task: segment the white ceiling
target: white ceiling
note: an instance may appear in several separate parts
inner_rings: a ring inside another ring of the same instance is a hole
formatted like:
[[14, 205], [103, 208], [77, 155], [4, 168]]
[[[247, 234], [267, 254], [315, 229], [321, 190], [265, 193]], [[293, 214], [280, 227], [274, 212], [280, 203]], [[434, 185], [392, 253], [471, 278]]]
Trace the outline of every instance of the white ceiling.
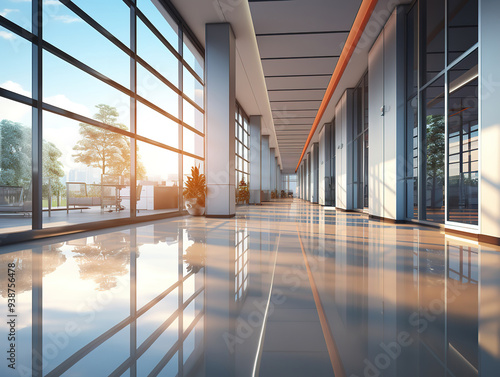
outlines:
[[281, 158], [274, 128], [273, 120], [257, 44], [248, 2], [244, 0], [171, 0], [171, 2], [184, 19], [203, 46], [205, 46], [205, 24], [210, 23], [227, 22], [231, 24], [236, 38], [236, 98], [248, 115], [263, 115], [263, 135], [270, 135], [270, 147], [275, 148], [279, 165], [282, 166]]
[[[270, 145], [275, 149], [284, 173], [294, 172], [322, 99], [362, 0], [253, 0], [189, 0], [170, 0], [204, 46], [205, 42], [205, 24], [215, 22], [230, 22], [236, 37], [237, 60], [236, 75], [236, 98], [249, 115], [263, 115], [263, 134], [270, 135]], [[377, 5], [354, 54], [321, 120], [312, 141], [316, 143], [322, 125], [333, 118], [335, 105], [346, 88], [354, 87], [367, 69], [368, 52], [386, 21], [397, 4], [409, 2], [409, 0], [379, 0]]]

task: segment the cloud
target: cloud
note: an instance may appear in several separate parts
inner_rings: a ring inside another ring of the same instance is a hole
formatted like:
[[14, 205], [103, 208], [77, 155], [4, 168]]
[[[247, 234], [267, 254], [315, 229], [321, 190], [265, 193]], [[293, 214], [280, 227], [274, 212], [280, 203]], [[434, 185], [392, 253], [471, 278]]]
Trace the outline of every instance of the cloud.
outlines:
[[12, 33], [4, 31], [0, 31], [0, 38], [7, 40], [14, 40], [16, 39], [16, 35]]
[[12, 12], [17, 12], [20, 10], [16, 9], [3, 9], [3, 11], [0, 11], [0, 16], [7, 17], [8, 14]]
[[31, 93], [28, 91], [22, 88], [22, 86], [18, 83], [8, 80], [0, 85], [3, 88], [14, 92], [28, 97], [31, 97]]
[[70, 111], [84, 116], [90, 117], [91, 113], [86, 106], [72, 101], [64, 95], [61, 94], [45, 98], [43, 101], [50, 104]]
[[[0, 109], [2, 109], [0, 116], [0, 120], [7, 119], [14, 122], [18, 122], [26, 126], [31, 127], [31, 107], [2, 97], [0, 97]], [[26, 96], [31, 97], [31, 93], [23, 88], [20, 84], [9, 80], [1, 84], [0, 85], [3, 88]]]
[[58, 0], [44, 0], [43, 4], [46, 5], [57, 5], [57, 6], [61, 4]]
[[82, 22], [82, 20], [81, 19], [77, 17], [73, 17], [68, 15], [61, 15], [57, 16], [53, 15], [55, 16], [51, 16], [53, 20], [58, 21], [60, 21], [66, 24], [78, 22]]

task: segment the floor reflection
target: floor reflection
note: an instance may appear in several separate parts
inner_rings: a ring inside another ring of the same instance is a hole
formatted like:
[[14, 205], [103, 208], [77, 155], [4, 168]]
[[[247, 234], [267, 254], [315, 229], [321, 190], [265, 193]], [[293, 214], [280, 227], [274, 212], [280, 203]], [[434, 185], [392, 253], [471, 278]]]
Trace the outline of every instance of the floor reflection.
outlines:
[[[0, 264], [6, 278], [8, 265], [15, 264], [16, 314], [16, 370], [9, 369], [5, 361], [0, 367], [2, 376], [246, 376], [288, 375], [332, 375], [324, 328], [319, 326], [318, 315], [327, 319], [344, 376], [495, 376], [500, 367], [500, 249], [443, 234], [438, 230], [407, 225], [393, 225], [369, 220], [362, 214], [348, 214], [294, 200], [285, 200], [258, 207], [240, 207], [236, 219], [224, 220], [187, 217], [7, 247], [0, 256]], [[8, 279], [1, 279], [0, 306], [7, 308], [9, 293]], [[6, 326], [1, 328], [0, 339], [7, 339]], [[316, 288], [320, 306], [311, 299]], [[312, 275], [306, 273], [305, 257]]]

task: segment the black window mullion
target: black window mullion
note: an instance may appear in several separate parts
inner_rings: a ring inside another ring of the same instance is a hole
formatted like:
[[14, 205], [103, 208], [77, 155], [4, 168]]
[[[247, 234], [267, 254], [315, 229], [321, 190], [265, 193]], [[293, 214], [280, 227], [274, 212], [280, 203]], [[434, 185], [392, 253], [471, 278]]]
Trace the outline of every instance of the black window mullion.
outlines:
[[37, 37], [32, 33], [2, 16], [0, 16], [0, 26], [2, 26], [21, 37], [33, 43], [37, 43]]
[[185, 68], [194, 76], [196, 80], [200, 82], [200, 84], [204, 85], [204, 81], [194, 70], [184, 59], [182, 59], [182, 63]]
[[138, 62], [152, 74], [161, 81], [178, 95], [182, 95], [182, 91], [178, 88], [167, 79], [161, 74], [153, 67], [143, 59], [141, 57], [137, 56], [137, 62]]
[[42, 86], [43, 73], [42, 68], [42, 58], [43, 52], [41, 43], [43, 19], [42, 0], [32, 1], [32, 28], [34, 37], [34, 42], [32, 45], [32, 95], [36, 101], [36, 107], [32, 107], [32, 229], [37, 230], [42, 229], [43, 224], [42, 215], [42, 179], [43, 172], [42, 161], [42, 142], [43, 138], [42, 131], [42, 99], [43, 95]]
[[[178, 60], [182, 60], [182, 56], [181, 55], [168, 41], [163, 35], [149, 20], [141, 11], [142, 10], [138, 9], [136, 10], [138, 18], [151, 30], [151, 31], [165, 46]], [[178, 37], [180, 33], [181, 35], [180, 29], [179, 27]]]
[[60, 0], [65, 6], [76, 14], [84, 21], [91, 26], [106, 38], [128, 55], [132, 57], [133, 52], [122, 42], [101, 25], [85, 12], [71, 1], [67, 0]]
[[113, 80], [97, 71], [84, 63], [65, 52], [61, 50], [53, 45], [43, 40], [42, 45], [43, 49], [51, 53], [61, 59], [90, 75], [109, 85], [118, 90], [129, 96], [133, 96], [134, 94], [131, 90]]
[[[42, 4], [43, 0], [32, 0], [32, 29], [36, 37], [33, 41], [32, 48], [32, 95], [36, 101], [36, 106], [32, 107], [32, 211], [32, 230], [39, 230], [43, 228], [42, 195], [42, 143], [43, 139], [42, 130], [42, 120], [43, 116], [42, 109], [42, 51], [41, 42], [43, 20]], [[42, 308], [43, 302], [42, 271], [41, 265], [42, 261], [42, 248], [37, 248], [33, 252], [33, 261], [37, 267], [33, 269], [33, 282], [36, 283], [33, 287], [32, 292], [32, 332], [31, 336], [32, 346], [32, 350], [31, 354], [32, 364], [31, 368], [33, 377], [43, 377], [43, 312]]]
[[[137, 135], [137, 22], [135, 0], [133, 0], [133, 4], [129, 4], [130, 10], [130, 46], [132, 54], [130, 60], [130, 87], [132, 94], [130, 98], [130, 123], [131, 133]], [[133, 137], [130, 141], [130, 154], [131, 158], [130, 177], [130, 215], [132, 219], [136, 218], [137, 206], [137, 176], [136, 172], [137, 166], [137, 138]], [[133, 349], [135, 355], [136, 348], [136, 344], [135, 343]], [[136, 374], [136, 365], [134, 365], [134, 374]]]

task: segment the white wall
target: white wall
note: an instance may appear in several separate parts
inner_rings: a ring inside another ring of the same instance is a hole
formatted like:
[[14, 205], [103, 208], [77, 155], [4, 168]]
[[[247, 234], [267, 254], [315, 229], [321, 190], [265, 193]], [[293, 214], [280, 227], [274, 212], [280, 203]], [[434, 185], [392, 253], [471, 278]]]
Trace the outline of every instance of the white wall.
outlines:
[[336, 139], [336, 207], [343, 209], [352, 209], [352, 196], [347, 191], [348, 174], [347, 163], [348, 156], [347, 151], [347, 131], [348, 127], [352, 127], [352, 89], [347, 89], [342, 96], [336, 107], [335, 115], [336, 123], [335, 127]]
[[405, 128], [404, 107], [405, 103], [404, 82], [404, 11], [399, 16], [395, 10], [371, 49], [368, 58], [369, 92], [369, 211], [371, 215], [392, 219], [401, 220], [405, 218], [404, 161], [404, 136]]
[[318, 203], [318, 198], [319, 192], [318, 188], [319, 180], [319, 143], [313, 143], [311, 149], [311, 180], [310, 184], [311, 190], [311, 203]]
[[479, 29], [480, 46], [479, 73], [481, 80], [479, 85], [480, 117], [479, 123], [480, 127], [479, 137], [480, 165], [480, 217], [479, 221], [480, 233], [489, 236], [500, 237], [500, 117], [499, 113], [500, 97], [500, 71], [499, 67], [500, 57], [499, 41], [500, 29], [500, 2], [496, 0], [480, 0]]
[[325, 180], [326, 172], [325, 172], [326, 158], [325, 135], [326, 125], [324, 125], [319, 134], [319, 152], [318, 154], [319, 164], [318, 181], [319, 179], [318, 200], [318, 204], [325, 205], [325, 183], [324, 185]]

